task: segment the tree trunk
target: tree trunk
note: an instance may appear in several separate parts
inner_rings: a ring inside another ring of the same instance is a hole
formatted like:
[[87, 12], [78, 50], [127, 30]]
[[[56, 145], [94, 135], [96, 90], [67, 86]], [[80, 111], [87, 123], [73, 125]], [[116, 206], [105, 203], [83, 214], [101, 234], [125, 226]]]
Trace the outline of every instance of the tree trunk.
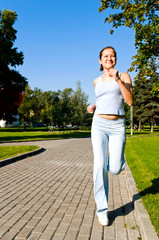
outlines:
[[153, 132], [153, 131], [154, 126], [152, 122], [151, 124], [151, 132]]
[[141, 131], [141, 120], [139, 120], [139, 126], [138, 131]]

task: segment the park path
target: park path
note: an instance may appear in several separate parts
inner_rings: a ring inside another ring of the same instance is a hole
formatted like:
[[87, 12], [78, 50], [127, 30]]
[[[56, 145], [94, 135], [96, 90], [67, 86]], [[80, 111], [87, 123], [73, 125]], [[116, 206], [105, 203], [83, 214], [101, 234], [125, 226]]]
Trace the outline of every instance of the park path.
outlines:
[[96, 215], [96, 208], [94, 200], [93, 191], [92, 173], [93, 165], [93, 158], [91, 142], [90, 138], [80, 138], [78, 139], [70, 139], [28, 142], [0, 144], [3, 145], [15, 145], [34, 144], [39, 146], [45, 148], [45, 151], [37, 155], [4, 166], [0, 168], [0, 239], [5, 240], [25, 240], [96, 240], [135, 240], [139, 239], [140, 235], [135, 216], [132, 200], [130, 195], [125, 172], [117, 176], [109, 175], [110, 183], [109, 191], [110, 225], [107, 227], [103, 227], [98, 223]]

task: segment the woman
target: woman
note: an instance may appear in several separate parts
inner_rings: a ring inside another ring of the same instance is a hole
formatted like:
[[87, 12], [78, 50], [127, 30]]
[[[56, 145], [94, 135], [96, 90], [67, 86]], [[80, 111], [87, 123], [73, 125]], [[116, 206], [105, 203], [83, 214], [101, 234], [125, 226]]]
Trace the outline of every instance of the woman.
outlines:
[[[97, 207], [97, 214], [100, 225], [109, 225], [108, 212], [108, 170], [114, 174], [119, 174], [124, 168], [125, 162], [124, 155], [126, 135], [125, 134], [125, 115], [123, 103], [124, 99], [129, 106], [132, 106], [133, 102], [132, 87], [131, 79], [128, 73], [123, 73], [119, 74], [118, 70], [115, 67], [117, 58], [116, 53], [113, 47], [109, 46], [101, 50], [99, 60], [101, 66], [99, 70], [104, 71], [103, 75], [98, 78], [94, 79], [94, 83], [96, 98], [96, 104], [94, 105], [88, 106], [87, 111], [90, 113], [94, 113], [92, 124], [91, 135], [94, 157], [94, 170], [93, 174], [94, 184], [94, 192], [95, 200]], [[109, 144], [109, 154], [108, 151], [108, 142]]]

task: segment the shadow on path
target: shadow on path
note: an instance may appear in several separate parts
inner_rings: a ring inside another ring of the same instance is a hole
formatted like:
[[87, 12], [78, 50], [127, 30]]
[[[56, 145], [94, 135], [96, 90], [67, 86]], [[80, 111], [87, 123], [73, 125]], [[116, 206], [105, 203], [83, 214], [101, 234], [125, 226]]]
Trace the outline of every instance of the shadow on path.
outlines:
[[143, 196], [150, 194], [155, 194], [159, 193], [159, 178], [157, 178], [152, 180], [152, 185], [149, 187], [138, 193], [134, 195], [132, 201], [114, 210], [109, 212], [110, 224], [111, 226], [115, 220], [118, 216], [123, 216], [127, 215], [132, 211], [134, 210], [134, 202], [139, 199]]

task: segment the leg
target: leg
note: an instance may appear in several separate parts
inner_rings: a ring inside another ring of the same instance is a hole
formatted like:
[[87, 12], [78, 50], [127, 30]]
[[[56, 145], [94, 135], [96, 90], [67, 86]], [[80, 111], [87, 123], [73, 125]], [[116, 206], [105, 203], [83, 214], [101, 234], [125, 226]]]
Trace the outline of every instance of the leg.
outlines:
[[[125, 132], [125, 125], [122, 124], [122, 127], [121, 124], [118, 126], [116, 126], [116, 128], [109, 136], [109, 162], [108, 167], [111, 172], [116, 175], [120, 173], [124, 168], [125, 164], [125, 159], [124, 155], [126, 139]], [[120, 124], [121, 123], [121, 119], [119, 119]]]
[[107, 156], [108, 140], [108, 136], [102, 131], [95, 128], [92, 128], [92, 141], [94, 157], [94, 170], [93, 174], [94, 184], [94, 194], [97, 207], [99, 213], [102, 210], [108, 209], [108, 180], [107, 161]]

